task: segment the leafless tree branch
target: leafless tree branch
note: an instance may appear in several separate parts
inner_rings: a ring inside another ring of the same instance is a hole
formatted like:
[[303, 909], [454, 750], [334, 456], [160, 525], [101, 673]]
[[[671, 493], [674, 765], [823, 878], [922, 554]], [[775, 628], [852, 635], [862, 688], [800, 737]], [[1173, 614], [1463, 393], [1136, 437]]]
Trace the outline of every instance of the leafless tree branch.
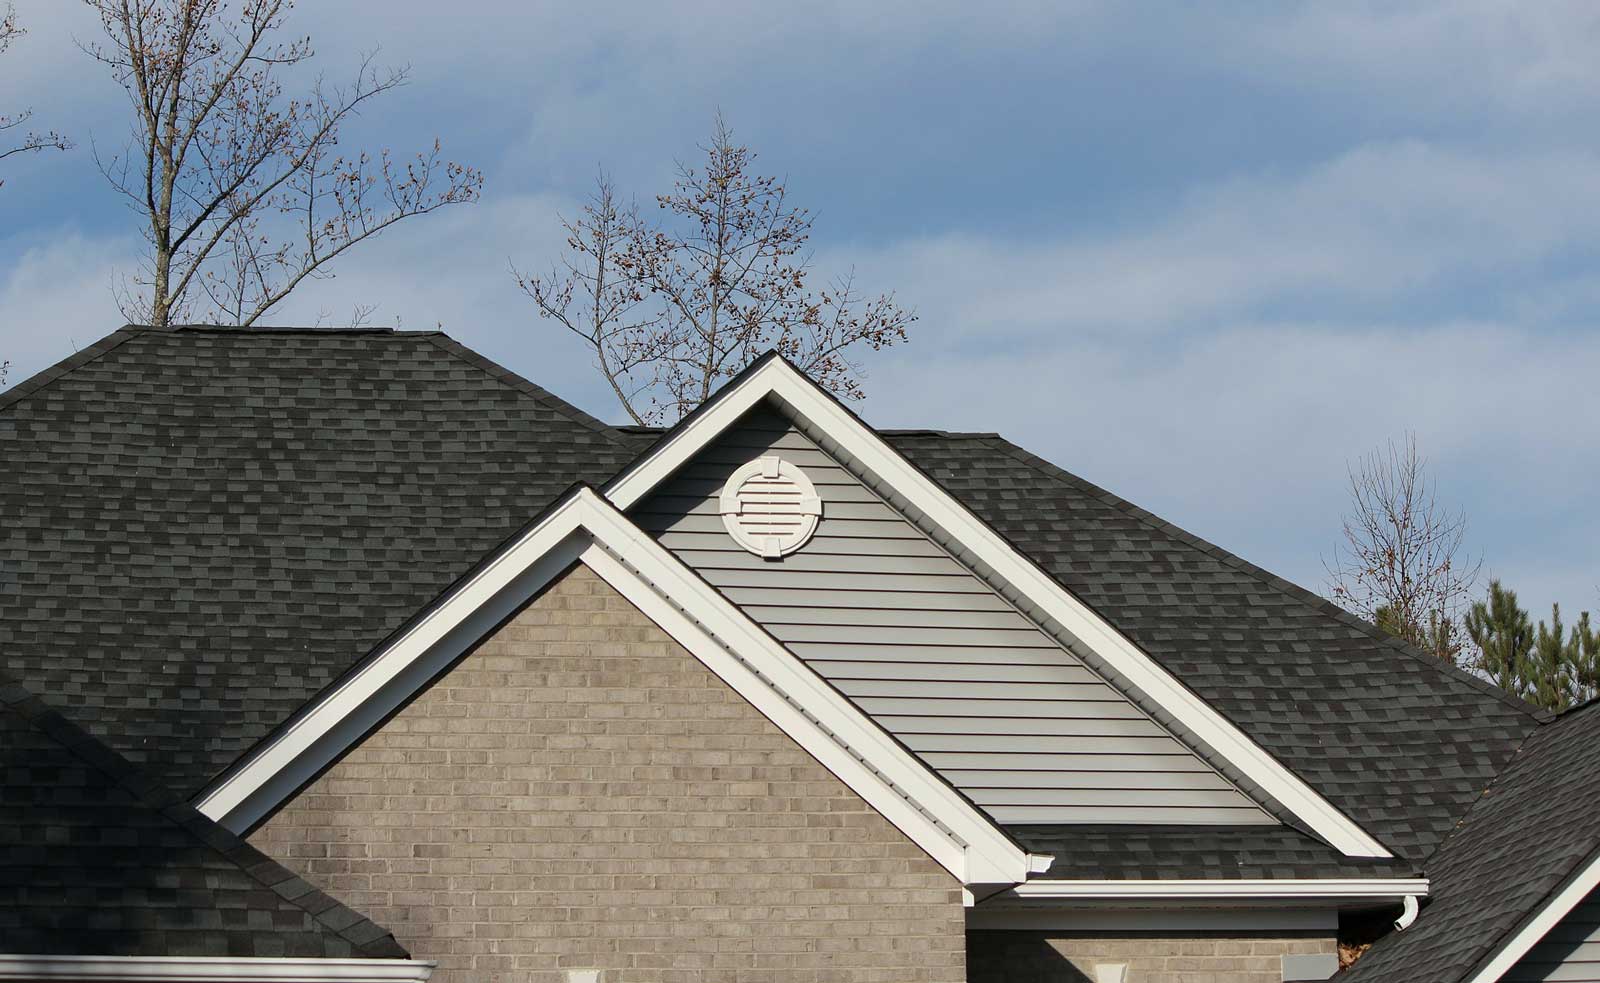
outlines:
[[1450, 662], [1458, 661], [1462, 646], [1462, 615], [1481, 570], [1481, 562], [1465, 554], [1466, 516], [1442, 506], [1413, 434], [1372, 452], [1347, 471], [1351, 510], [1342, 524], [1342, 541], [1324, 564], [1334, 602], [1422, 649]]
[[365, 57], [347, 88], [318, 84], [304, 97], [287, 97], [278, 73], [313, 57], [310, 38], [279, 39], [293, 0], [246, 0], [234, 6], [217, 0], [84, 0], [98, 12], [107, 41], [84, 47], [125, 88], [134, 112], [133, 136], [119, 157], [98, 162], [111, 184], [143, 212], [149, 262], [128, 294], [134, 319], [157, 325], [190, 318], [252, 327], [306, 280], [330, 277], [332, 261], [401, 220], [479, 198], [483, 175], [474, 169], [442, 158], [439, 143], [403, 163], [388, 151], [339, 154], [339, 131], [366, 103], [405, 84], [407, 70], [381, 70]]
[[[21, 154], [38, 152], [47, 149], [68, 150], [74, 145], [58, 131], [39, 131], [23, 128], [33, 117], [32, 109], [24, 109], [10, 115], [0, 115], [0, 160]], [[28, 33], [17, 24], [14, 7], [8, 3], [0, 15], [0, 55], [9, 50], [13, 43]], [[4, 187], [5, 181], [0, 178], [0, 187]]]
[[580, 219], [562, 222], [569, 236], [563, 264], [541, 277], [512, 272], [541, 315], [583, 339], [595, 353], [597, 365], [628, 414], [638, 423], [670, 422], [681, 417], [767, 349], [778, 349], [841, 398], [858, 399], [863, 396], [861, 367], [852, 355], [864, 349], [880, 349], [903, 341], [916, 316], [888, 295], [860, 296], [850, 274], [820, 292], [809, 286], [810, 258], [805, 252], [813, 221], [809, 212], [789, 204], [787, 188], [778, 179], [756, 174], [754, 152], [738, 143], [719, 114], [700, 169], [682, 163], [672, 191], [656, 198], [659, 222], [646, 222], [633, 207], [620, 208], [612, 184], [603, 174]]

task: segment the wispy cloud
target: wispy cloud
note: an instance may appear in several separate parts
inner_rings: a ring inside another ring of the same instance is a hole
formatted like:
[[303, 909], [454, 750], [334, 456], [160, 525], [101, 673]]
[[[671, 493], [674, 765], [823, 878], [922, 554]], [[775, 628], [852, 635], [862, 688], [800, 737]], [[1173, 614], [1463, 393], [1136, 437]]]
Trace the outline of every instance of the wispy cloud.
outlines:
[[[1389, 436], [1415, 429], [1496, 569], [1534, 598], [1593, 603], [1600, 524], [1588, 504], [1600, 495], [1599, 373], [1600, 229], [1600, 10], [1583, 0], [1237, 4], [960, 2], [584, 4], [394, 0], [379, 21], [361, 4], [302, 4], [295, 26], [314, 35], [331, 73], [377, 44], [384, 60], [413, 65], [417, 83], [361, 121], [352, 138], [405, 148], [443, 135], [448, 149], [489, 169], [485, 202], [400, 226], [285, 306], [279, 321], [339, 320], [356, 304], [379, 304], [378, 321], [446, 330], [600, 414], [613, 412], [579, 345], [534, 318], [504, 270], [509, 259], [537, 269], [560, 250], [554, 214], [571, 209], [601, 162], [641, 197], [660, 189], [719, 105], [805, 203], [818, 209], [819, 273], [855, 266], [865, 286], [894, 289], [924, 315], [916, 341], [870, 363], [869, 419], [885, 424], [998, 429], [1043, 454], [1313, 587], [1337, 526], [1344, 462]], [[0, 346], [25, 374], [116, 324], [110, 286], [138, 253], [132, 223], [79, 153], [24, 164], [0, 199]], [[19, 13], [35, 34], [0, 69], [47, 121], [108, 146], [121, 142], [120, 92], [71, 47], [96, 29], [82, 4], [19, 0]]]

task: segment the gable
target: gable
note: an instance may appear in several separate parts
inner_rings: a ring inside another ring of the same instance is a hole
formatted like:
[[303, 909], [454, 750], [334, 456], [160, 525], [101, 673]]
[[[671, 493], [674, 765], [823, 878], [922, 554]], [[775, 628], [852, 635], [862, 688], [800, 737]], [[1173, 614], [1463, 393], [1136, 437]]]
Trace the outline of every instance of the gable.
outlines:
[[232, 831], [252, 830], [476, 646], [572, 564], [582, 561], [934, 858], [964, 884], [974, 888], [1018, 883], [1050, 861], [1030, 854], [718, 593], [588, 486], [575, 487], [398, 630], [394, 635], [214, 780], [198, 796], [198, 809]]
[[[772, 407], [763, 404], [729, 427], [630, 512], [637, 522], [994, 819], [1015, 824], [1063, 822], [1226, 825], [1273, 824], [1275, 820], [1146, 712], [1041, 629]], [[732, 539], [721, 518], [719, 497], [730, 476], [756, 461], [776, 456], [806, 474], [823, 503], [814, 538], [797, 552], [775, 559], [759, 557]]]
[[961, 885], [948, 871], [586, 564], [573, 566], [257, 831], [252, 838], [265, 851], [282, 855], [325, 890], [356, 897], [420, 957], [440, 960], [440, 979], [478, 980], [510, 967], [588, 967], [626, 981], [667, 963], [683, 978], [794, 977], [838, 972], [840, 952], [849, 952], [849, 972], [877, 979], [960, 979], [964, 923]]
[[1591, 892], [1558, 923], [1509, 970], [1500, 978], [1508, 983], [1532, 983], [1536, 981], [1560, 981], [1564, 983], [1600, 983], [1600, 892]]
[[893, 447], [1206, 701], [1393, 851], [1418, 863], [1430, 856], [1540, 723], [1534, 709], [1466, 672], [1407, 646], [1323, 599], [993, 434], [921, 433], [886, 434]]

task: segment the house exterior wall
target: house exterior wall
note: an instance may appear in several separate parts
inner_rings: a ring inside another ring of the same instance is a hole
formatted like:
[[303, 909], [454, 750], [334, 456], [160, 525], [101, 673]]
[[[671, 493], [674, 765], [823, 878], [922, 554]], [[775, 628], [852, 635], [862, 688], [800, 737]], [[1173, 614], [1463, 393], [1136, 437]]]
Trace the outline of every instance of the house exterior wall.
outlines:
[[964, 913], [960, 885], [926, 854], [587, 568], [579, 565], [258, 830], [251, 841], [320, 887], [389, 928], [416, 958], [439, 961], [435, 982], [565, 983], [567, 969], [601, 969], [605, 983], [825, 983], [955, 983], [965, 979]]
[[1564, 983], [1595, 983], [1600, 980], [1600, 891], [1590, 894], [1560, 922], [1510, 970], [1502, 978], [1509, 983], [1525, 983], [1532, 981], [1558, 980]]
[[[786, 419], [770, 408], [759, 406], [633, 509], [634, 519], [999, 822], [1047, 822], [1247, 824], [1276, 822], [1224, 777], [1021, 613]], [[725, 482], [740, 466], [772, 453], [804, 470], [824, 503], [815, 537], [800, 551], [776, 561], [755, 556], [736, 543], [723, 526], [718, 498]]]
[[1097, 964], [1126, 964], [1128, 983], [1281, 983], [1285, 978], [1284, 956], [1336, 955], [1336, 939], [1291, 935], [1233, 935], [1207, 933], [1190, 936], [1162, 936], [1157, 934], [1083, 935], [1042, 931], [999, 931], [981, 930], [968, 933], [969, 983], [1095, 983]]

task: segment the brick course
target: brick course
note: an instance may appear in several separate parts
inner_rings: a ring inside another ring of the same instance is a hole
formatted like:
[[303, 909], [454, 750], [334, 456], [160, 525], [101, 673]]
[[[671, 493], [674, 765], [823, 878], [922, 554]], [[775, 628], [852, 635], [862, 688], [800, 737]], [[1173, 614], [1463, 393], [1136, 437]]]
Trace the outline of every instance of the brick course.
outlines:
[[435, 981], [564, 982], [567, 969], [602, 969], [605, 983], [951, 983], [965, 979], [964, 915], [960, 887], [948, 873], [592, 572], [580, 565], [255, 833], [254, 844], [392, 932], [417, 958], [439, 960]]
[[1159, 937], [1148, 935], [1109, 937], [1077, 936], [1059, 932], [986, 930], [969, 932], [969, 983], [1082, 983], [1094, 981], [1096, 963], [1126, 963], [1128, 983], [1281, 983], [1283, 955], [1335, 953], [1335, 939], [1298, 936], [1254, 937], [1211, 935], [1191, 937]]

